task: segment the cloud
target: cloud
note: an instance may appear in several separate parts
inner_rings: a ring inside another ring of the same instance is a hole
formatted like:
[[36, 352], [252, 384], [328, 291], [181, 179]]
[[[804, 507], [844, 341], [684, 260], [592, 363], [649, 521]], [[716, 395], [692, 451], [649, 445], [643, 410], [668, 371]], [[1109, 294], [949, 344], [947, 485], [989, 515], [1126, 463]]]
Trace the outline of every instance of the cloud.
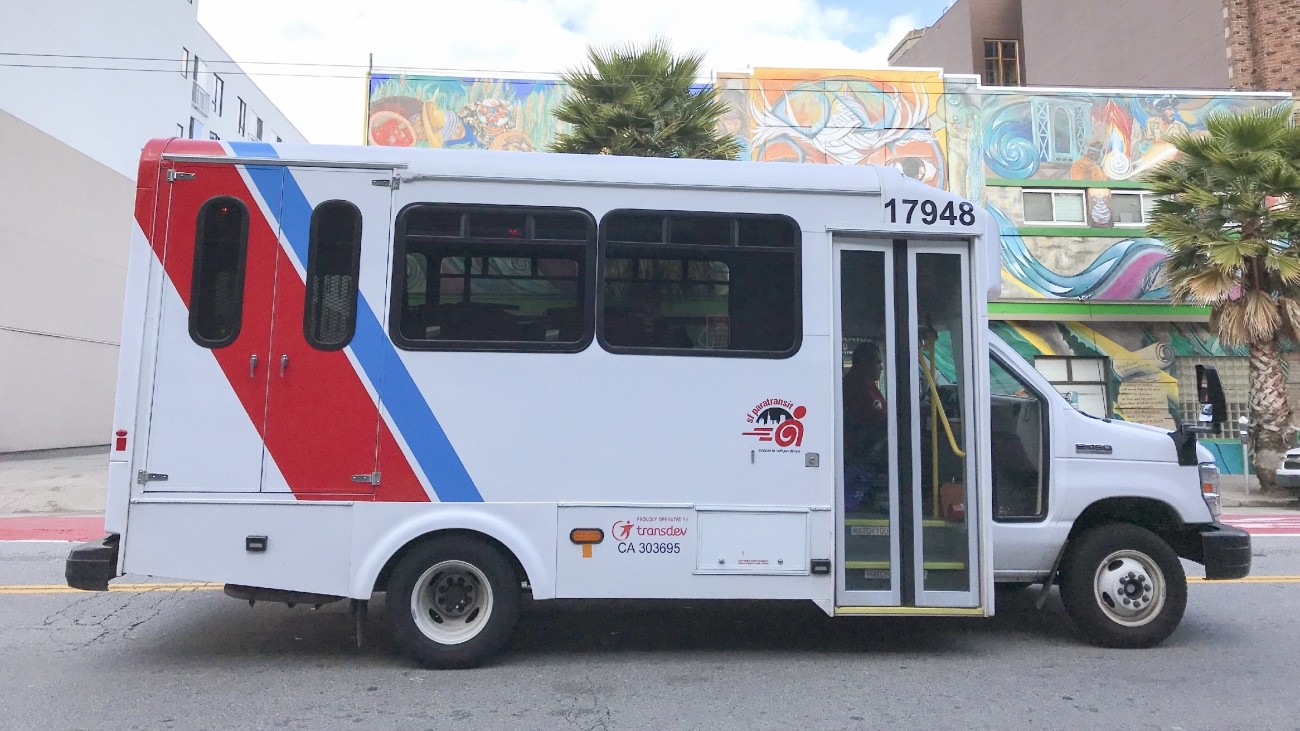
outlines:
[[[642, 42], [659, 35], [670, 39], [676, 52], [704, 51], [706, 72], [754, 67], [884, 68], [889, 50], [916, 22], [911, 15], [899, 15], [873, 28], [870, 19], [816, 0], [751, 0], [745, 3], [692, 0], [658, 0], [652, 3], [610, 2], [606, 0], [476, 0], [470, 3], [436, 3], [401, 0], [363, 5], [335, 0], [266, 2], [262, 0], [208, 0], [199, 6], [199, 20], [235, 60], [242, 62], [266, 94], [311, 142], [357, 144], [362, 140], [366, 63], [371, 52], [377, 67], [410, 67], [461, 74], [553, 74], [582, 64], [588, 44]], [[257, 61], [352, 64], [349, 68], [258, 66]], [[311, 78], [256, 75], [258, 71], [347, 75], [355, 78]]]

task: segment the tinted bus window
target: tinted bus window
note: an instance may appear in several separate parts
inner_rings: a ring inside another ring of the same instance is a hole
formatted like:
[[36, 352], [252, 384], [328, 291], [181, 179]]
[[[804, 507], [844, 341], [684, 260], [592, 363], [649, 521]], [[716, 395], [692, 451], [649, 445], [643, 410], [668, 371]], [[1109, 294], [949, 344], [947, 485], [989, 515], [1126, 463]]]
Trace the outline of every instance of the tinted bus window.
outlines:
[[781, 216], [614, 211], [601, 222], [600, 339], [609, 350], [628, 353], [784, 357], [796, 351], [801, 339], [801, 311], [798, 225]]
[[318, 205], [312, 214], [307, 272], [304, 335], [309, 344], [320, 350], [333, 350], [345, 347], [355, 331], [358, 291], [358, 281], [362, 228], [362, 216], [356, 206], [346, 201], [329, 201]]
[[464, 206], [417, 204], [404, 209], [398, 218], [395, 259], [394, 303], [390, 331], [395, 343], [407, 349], [577, 351], [592, 339], [595, 308], [590, 283], [594, 267], [596, 226], [584, 211], [497, 206]]
[[238, 336], [242, 315], [244, 273], [248, 232], [248, 214], [243, 202], [231, 197], [219, 197], [206, 202], [198, 213], [189, 320], [189, 332], [195, 343], [208, 348], [219, 348], [231, 344]]

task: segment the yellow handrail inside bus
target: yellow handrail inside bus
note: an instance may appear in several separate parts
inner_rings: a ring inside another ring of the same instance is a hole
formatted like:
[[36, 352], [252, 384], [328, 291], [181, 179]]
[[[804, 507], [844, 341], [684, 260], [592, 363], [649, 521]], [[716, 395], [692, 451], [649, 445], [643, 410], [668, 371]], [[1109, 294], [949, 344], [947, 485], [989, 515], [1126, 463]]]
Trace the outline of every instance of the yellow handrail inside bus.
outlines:
[[957, 444], [949, 419], [939, 397], [935, 375], [936, 368], [935, 345], [932, 340], [928, 345], [928, 352], [924, 347], [920, 353], [922, 371], [925, 376], [931, 396], [931, 448], [932, 470], [932, 515], [937, 518], [940, 513], [939, 497], [940, 483], [938, 464], [938, 432], [933, 426], [937, 421], [942, 423], [950, 448], [957, 457], [965, 458], [966, 454]]

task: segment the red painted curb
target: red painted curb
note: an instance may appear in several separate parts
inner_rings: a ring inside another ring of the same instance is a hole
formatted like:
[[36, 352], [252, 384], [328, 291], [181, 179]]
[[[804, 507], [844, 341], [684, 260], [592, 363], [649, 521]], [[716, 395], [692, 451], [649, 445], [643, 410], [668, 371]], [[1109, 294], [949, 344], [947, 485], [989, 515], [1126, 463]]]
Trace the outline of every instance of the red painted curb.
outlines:
[[35, 516], [33, 517], [0, 517], [0, 541], [12, 541], [21, 540], [83, 542], [106, 536], [103, 517], [59, 517]]

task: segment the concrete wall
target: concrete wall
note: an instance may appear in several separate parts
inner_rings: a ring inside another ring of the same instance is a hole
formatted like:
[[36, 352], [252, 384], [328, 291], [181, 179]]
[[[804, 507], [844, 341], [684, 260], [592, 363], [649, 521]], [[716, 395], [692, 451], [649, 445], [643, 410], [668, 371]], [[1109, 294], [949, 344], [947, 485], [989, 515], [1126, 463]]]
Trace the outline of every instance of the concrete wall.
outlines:
[[922, 35], [906, 50], [890, 61], [893, 66], [934, 67], [943, 68], [946, 73], [982, 73], [982, 56], [977, 60], [969, 43], [971, 35], [971, 0], [958, 0], [935, 24], [925, 29]]
[[[1229, 84], [1224, 34], [1223, 0], [1033, 0], [1023, 4], [1025, 83], [1045, 86], [1144, 87], [1183, 89], [1227, 88]], [[1299, 5], [1293, 0], [1282, 0], [1276, 4]]]
[[920, 35], [890, 58], [892, 66], [938, 67], [950, 74], [978, 74], [982, 76], [984, 72], [984, 40], [1017, 40], [1021, 38], [1021, 0], [958, 0], [934, 25], [923, 30]]
[[7, 113], [0, 111], [0, 188], [5, 193], [0, 218], [0, 334], [0, 452], [96, 444], [108, 442], [134, 186], [131, 179]]
[[[149, 138], [175, 136], [190, 129], [191, 117], [202, 122], [202, 137], [214, 133], [224, 140], [254, 137], [256, 116], [264, 120], [263, 139], [303, 142], [304, 138], [198, 23], [195, 3], [184, 0], [147, 0], [107, 3], [96, 0], [0, 0], [0, 48], [10, 55], [0, 70], [0, 331], [0, 452], [108, 443], [134, 187], [140, 149]], [[182, 74], [182, 49], [208, 63], [202, 82], [214, 88], [213, 72], [224, 81], [224, 108], [194, 104], [195, 78]], [[238, 99], [242, 97], [250, 109], [246, 134], [238, 133]]]

